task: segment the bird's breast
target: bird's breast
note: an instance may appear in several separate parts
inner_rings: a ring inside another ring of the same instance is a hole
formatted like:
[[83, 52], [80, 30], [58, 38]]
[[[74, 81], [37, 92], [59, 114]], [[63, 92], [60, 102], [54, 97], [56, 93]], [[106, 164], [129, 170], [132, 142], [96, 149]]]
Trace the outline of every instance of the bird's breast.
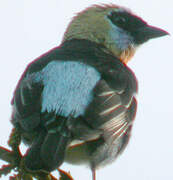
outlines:
[[43, 82], [44, 86], [42, 94], [42, 107], [41, 112], [46, 112], [44, 111], [50, 112], [54, 111], [58, 114], [66, 117], [73, 114], [74, 117], [84, 114], [85, 110], [88, 105], [92, 100], [93, 95], [92, 91], [95, 86], [100, 79], [100, 73], [93, 67], [87, 65], [80, 62], [70, 61], [52, 61], [41, 71], [37, 73], [37, 80]]

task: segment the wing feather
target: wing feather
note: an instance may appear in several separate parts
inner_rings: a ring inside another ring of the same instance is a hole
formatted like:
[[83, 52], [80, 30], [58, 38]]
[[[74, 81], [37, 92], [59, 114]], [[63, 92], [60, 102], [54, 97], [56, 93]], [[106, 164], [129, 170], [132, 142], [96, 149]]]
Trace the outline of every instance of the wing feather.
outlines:
[[135, 111], [136, 113], [136, 106], [130, 107], [134, 102], [134, 95], [135, 93], [131, 95], [132, 96], [127, 98], [129, 98], [129, 102], [125, 104], [123, 100], [124, 96], [129, 96], [129, 94], [125, 95], [124, 90], [120, 90], [118, 91], [111, 88], [106, 81], [102, 79], [97, 85], [95, 89], [95, 96], [92, 102], [88, 108], [86, 112], [87, 121], [91, 124], [92, 127], [97, 128], [103, 130], [103, 137], [106, 139], [117, 139], [123, 136], [131, 125], [134, 118], [134, 114], [132, 117], [131, 107], [133, 109], [133, 115]]

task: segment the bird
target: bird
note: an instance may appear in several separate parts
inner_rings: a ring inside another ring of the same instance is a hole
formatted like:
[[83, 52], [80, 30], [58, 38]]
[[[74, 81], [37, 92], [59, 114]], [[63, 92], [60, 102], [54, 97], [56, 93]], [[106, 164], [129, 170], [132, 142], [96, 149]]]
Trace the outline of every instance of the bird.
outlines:
[[31, 171], [35, 171], [50, 172], [58, 168], [65, 162], [76, 164], [87, 164], [92, 172], [92, 179], [96, 180], [96, 170], [99, 168], [111, 163], [123, 152], [129, 141], [137, 109], [137, 101], [138, 83], [134, 72], [126, 65], [134, 55], [137, 49], [144, 43], [151, 39], [161, 37], [169, 34], [167, 31], [150, 25], [145, 21], [127, 8], [113, 4], [103, 4], [101, 5], [93, 5], [78, 13], [70, 22], [63, 36], [61, 44], [35, 59], [26, 68], [17, 85], [11, 102], [12, 106], [12, 112], [11, 121], [14, 127], [20, 131], [23, 141], [28, 147], [24, 157], [24, 162], [27, 169]]

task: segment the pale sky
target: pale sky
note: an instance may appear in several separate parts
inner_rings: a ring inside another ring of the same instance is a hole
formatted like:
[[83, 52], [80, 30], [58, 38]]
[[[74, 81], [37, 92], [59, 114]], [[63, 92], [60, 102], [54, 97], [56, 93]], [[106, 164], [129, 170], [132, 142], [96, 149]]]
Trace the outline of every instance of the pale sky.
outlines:
[[[73, 1], [67, 0], [62, 1], [58, 0], [0, 0], [0, 57], [1, 61], [0, 72], [0, 80], [1, 84], [0, 93], [1, 94], [0, 101], [1, 118], [0, 135], [0, 145], [7, 147], [7, 141], [12, 127], [10, 122], [11, 110], [10, 102], [12, 97], [13, 92], [18, 81], [27, 64], [50, 49], [60, 44], [64, 32], [70, 20], [76, 13], [92, 4], [101, 3], [114, 3], [128, 7], [134, 12], [145, 20], [150, 24], [164, 29], [173, 35], [173, 0], [118, 0], [114, 1], [106, 0], [77, 0]], [[173, 174], [172, 166], [173, 158], [173, 100], [173, 59], [172, 55], [173, 49], [173, 40], [171, 36], [166, 36], [148, 42], [139, 49], [129, 65], [136, 75], [139, 83], [139, 92], [137, 97], [138, 101], [138, 110], [134, 125], [130, 142], [123, 154], [112, 164], [104, 168], [100, 169], [97, 173], [97, 180], [113, 179], [120, 180], [173, 180]], [[91, 180], [91, 175], [90, 170], [82, 166], [73, 166], [65, 164], [60, 168], [70, 171], [75, 180]], [[7, 177], [2, 177], [1, 180], [7, 180]], [[1, 166], [4, 162], [0, 161]]]

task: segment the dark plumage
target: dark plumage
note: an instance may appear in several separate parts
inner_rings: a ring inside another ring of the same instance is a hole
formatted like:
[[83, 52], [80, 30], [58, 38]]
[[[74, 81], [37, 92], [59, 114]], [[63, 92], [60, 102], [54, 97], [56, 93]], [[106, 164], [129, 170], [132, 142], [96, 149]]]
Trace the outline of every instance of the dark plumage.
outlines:
[[[79, 14], [71, 23], [66, 33], [62, 44], [43, 55], [28, 65], [17, 86], [12, 103], [13, 107], [12, 122], [14, 126], [20, 130], [23, 140], [30, 146], [25, 156], [25, 164], [28, 169], [35, 170], [51, 171], [58, 167], [65, 161], [73, 163], [88, 163], [93, 171], [93, 179], [95, 179], [95, 168], [113, 161], [124, 149], [129, 139], [137, 105], [135, 96], [137, 92], [137, 81], [133, 72], [129, 69], [125, 63], [134, 53], [136, 47], [140, 44], [151, 38], [151, 33], [147, 35], [146, 31], [141, 31], [142, 28], [153, 33], [153, 37], [166, 35], [166, 32], [150, 26], [138, 17], [130, 14], [127, 10], [116, 6], [112, 6], [105, 7], [95, 6]], [[86, 26], [91, 17], [93, 22], [99, 13], [104, 16], [98, 16], [99, 21], [101, 18], [105, 24], [103, 34], [94, 37], [95, 29], [90, 29], [81, 37], [83, 27], [77, 26], [79, 22]], [[145, 39], [140, 39], [139, 33], [146, 35]], [[99, 41], [101, 37], [106, 41]], [[108, 40], [113, 37], [112, 43]], [[72, 30], [78, 27], [77, 31]], [[90, 39], [91, 35], [95, 38]], [[83, 16], [86, 12], [87, 16]], [[92, 12], [90, 17], [90, 11]]]

